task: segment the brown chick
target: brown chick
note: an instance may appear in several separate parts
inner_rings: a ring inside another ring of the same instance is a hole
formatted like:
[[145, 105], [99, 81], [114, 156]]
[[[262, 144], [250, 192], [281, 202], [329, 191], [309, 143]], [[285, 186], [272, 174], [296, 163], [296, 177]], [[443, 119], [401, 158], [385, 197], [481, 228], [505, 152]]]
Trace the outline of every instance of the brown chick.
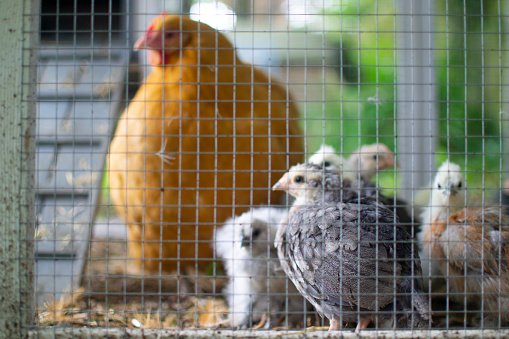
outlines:
[[506, 179], [503, 184], [503, 188], [494, 195], [494, 201], [498, 203], [497, 205], [501, 205], [504, 210], [504, 213], [509, 214], [509, 179]]
[[395, 161], [394, 156], [390, 149], [384, 143], [376, 143], [369, 145], [365, 145], [353, 152], [347, 160], [345, 166], [345, 171], [350, 171], [354, 174], [359, 175], [365, 181], [369, 181], [382, 169], [390, 167], [397, 167], [397, 163]]
[[457, 212], [450, 214], [448, 219], [444, 220], [435, 219], [426, 235], [432, 260], [442, 276], [448, 281], [449, 293], [453, 300], [460, 302], [466, 301], [482, 312], [484, 320], [484, 326], [493, 326], [498, 327], [509, 324], [509, 217], [497, 208], [474, 209], [465, 208]]
[[273, 172], [286, 169], [302, 159], [303, 149], [302, 133], [298, 125], [298, 111], [290, 95], [284, 87], [272, 81], [259, 70], [238, 60], [234, 48], [224, 35], [205, 24], [192, 21], [188, 17], [162, 14], [153, 20], [146, 33], [135, 45], [136, 49], [145, 48], [150, 50], [150, 62], [155, 66], [120, 119], [115, 136], [111, 143], [108, 162], [111, 200], [128, 225], [128, 253], [145, 272], [169, 271], [191, 265], [205, 268], [213, 257], [211, 242], [214, 227], [234, 215], [246, 211], [249, 206], [278, 201], [282, 194], [272, 194], [269, 189], [279, 178]]

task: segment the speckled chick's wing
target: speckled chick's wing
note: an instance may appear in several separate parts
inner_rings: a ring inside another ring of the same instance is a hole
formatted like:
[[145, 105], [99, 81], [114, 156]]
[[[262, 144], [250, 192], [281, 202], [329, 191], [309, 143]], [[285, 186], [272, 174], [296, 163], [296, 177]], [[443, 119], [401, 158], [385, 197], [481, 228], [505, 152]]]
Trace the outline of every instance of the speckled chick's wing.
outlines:
[[[393, 245], [381, 243], [376, 246], [377, 240], [373, 232], [377, 222], [377, 207], [354, 204], [341, 204], [324, 207], [306, 208], [292, 214], [288, 219], [288, 230], [286, 235], [293, 238], [288, 253], [290, 270], [308, 299], [325, 315], [336, 312], [336, 307], [340, 305], [369, 310], [378, 310], [394, 301], [394, 285], [400, 284], [402, 267], [398, 262], [394, 266], [395, 255]], [[390, 211], [387, 210], [388, 222], [395, 221], [390, 216]]]
[[407, 209], [408, 204], [404, 201], [400, 199], [396, 199], [386, 196], [381, 193], [379, 188], [374, 184], [370, 182], [361, 181], [354, 184], [358, 186], [360, 185], [360, 189], [362, 189], [362, 195], [368, 197], [372, 198], [385, 206], [397, 215], [401, 226], [405, 228], [410, 235], [416, 234], [419, 230], [419, 226], [411, 216]]
[[410, 275], [421, 275], [416, 251], [412, 249], [407, 231], [399, 227], [394, 228], [394, 216], [390, 211], [376, 204], [339, 203], [334, 205], [312, 207], [298, 210], [288, 217], [286, 227], [281, 227], [276, 240], [280, 257], [283, 267], [298, 289], [315, 307], [322, 314], [330, 319], [334, 318], [346, 321], [357, 321], [357, 310], [368, 312], [373, 310], [373, 318], [376, 311], [389, 310], [387, 316], [391, 316], [396, 300], [396, 309], [404, 314], [397, 319], [398, 326], [426, 326], [429, 319], [428, 304], [422, 293], [422, 287], [419, 281]]

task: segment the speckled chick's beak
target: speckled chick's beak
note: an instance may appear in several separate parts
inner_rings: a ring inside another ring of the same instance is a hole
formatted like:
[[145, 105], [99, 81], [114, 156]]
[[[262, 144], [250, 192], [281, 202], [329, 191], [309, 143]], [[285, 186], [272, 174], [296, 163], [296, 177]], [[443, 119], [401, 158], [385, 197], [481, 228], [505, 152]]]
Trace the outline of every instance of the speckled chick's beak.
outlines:
[[289, 184], [288, 173], [287, 173], [283, 175], [283, 177], [272, 187], [272, 191], [273, 190], [287, 191], [289, 188]]

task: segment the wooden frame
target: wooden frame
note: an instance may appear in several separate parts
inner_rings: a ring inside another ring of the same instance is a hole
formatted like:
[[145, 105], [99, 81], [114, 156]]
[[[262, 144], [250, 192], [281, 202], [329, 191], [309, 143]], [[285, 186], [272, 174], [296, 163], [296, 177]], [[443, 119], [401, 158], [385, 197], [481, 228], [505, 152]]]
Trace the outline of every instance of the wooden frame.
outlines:
[[33, 301], [33, 267], [34, 209], [35, 205], [34, 200], [35, 113], [36, 69], [38, 36], [39, 18], [39, 1], [32, 0], [22, 1], [0, 1], [0, 43], [2, 47], [2, 59], [0, 63], [0, 91], [2, 112], [0, 122], [0, 145], [1, 172], [0, 181], [0, 269], [2, 273], [0, 279], [0, 337], [7, 338], [24, 337], [34, 320]]

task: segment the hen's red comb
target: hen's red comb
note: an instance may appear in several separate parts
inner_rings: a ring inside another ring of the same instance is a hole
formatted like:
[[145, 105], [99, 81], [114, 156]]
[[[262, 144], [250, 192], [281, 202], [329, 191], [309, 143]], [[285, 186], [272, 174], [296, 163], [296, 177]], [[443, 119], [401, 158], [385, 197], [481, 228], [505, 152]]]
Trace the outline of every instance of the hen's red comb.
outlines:
[[[147, 32], [149, 32], [153, 30], [154, 28], [154, 21], [156, 20], [153, 20], [151, 24], [148, 27]], [[170, 14], [166, 11], [162, 11], [164, 12], [161, 12], [159, 16], [169, 15]]]

